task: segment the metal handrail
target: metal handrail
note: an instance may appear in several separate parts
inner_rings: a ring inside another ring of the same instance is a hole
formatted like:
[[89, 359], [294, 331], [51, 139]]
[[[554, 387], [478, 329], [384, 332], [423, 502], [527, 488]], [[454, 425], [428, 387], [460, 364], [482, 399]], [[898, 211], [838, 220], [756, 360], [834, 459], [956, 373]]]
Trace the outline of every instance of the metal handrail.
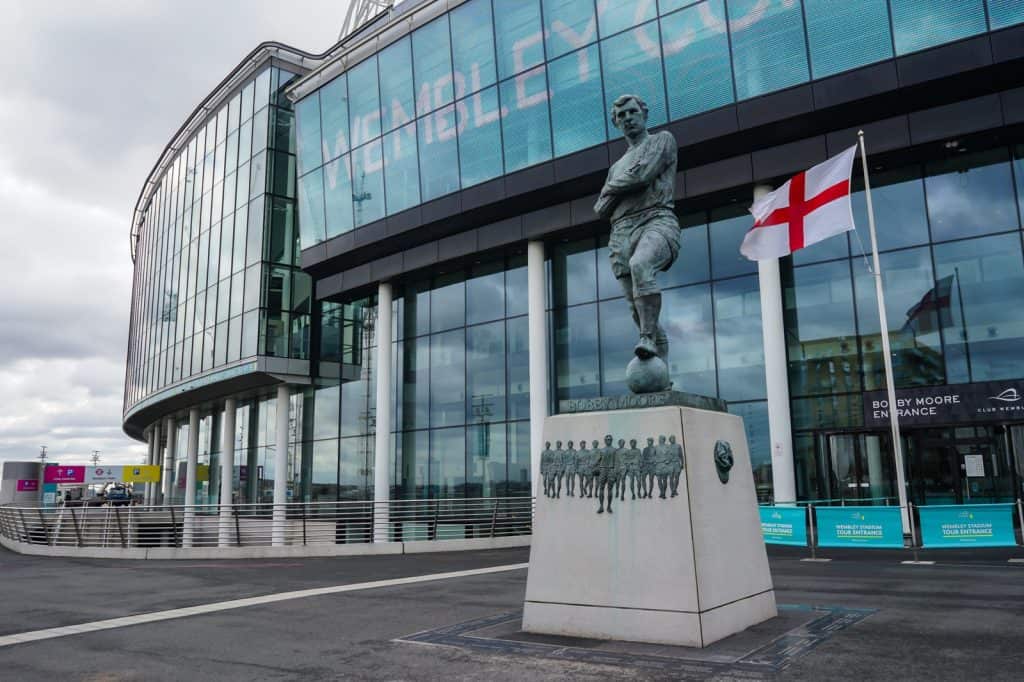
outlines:
[[171, 547], [248, 547], [282, 545], [310, 545], [423, 541], [522, 536], [532, 534], [534, 498], [520, 497], [405, 499], [382, 501], [295, 502], [283, 504], [261, 503], [131, 506], [123, 517], [116, 508], [104, 514], [89, 514], [86, 508], [0, 506], [0, 536], [19, 542], [60, 547], [140, 548]]

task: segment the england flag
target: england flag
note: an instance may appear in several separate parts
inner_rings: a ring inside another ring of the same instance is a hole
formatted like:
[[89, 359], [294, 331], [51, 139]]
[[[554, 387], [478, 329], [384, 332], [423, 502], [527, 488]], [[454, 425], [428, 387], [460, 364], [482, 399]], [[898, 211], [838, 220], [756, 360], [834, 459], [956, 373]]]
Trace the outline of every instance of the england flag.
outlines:
[[850, 179], [853, 161], [857, 148], [855, 144], [840, 154], [793, 177], [779, 188], [757, 200], [750, 209], [756, 222], [744, 239], [739, 251], [750, 260], [762, 260], [781, 257], [837, 234], [854, 229], [850, 193]]

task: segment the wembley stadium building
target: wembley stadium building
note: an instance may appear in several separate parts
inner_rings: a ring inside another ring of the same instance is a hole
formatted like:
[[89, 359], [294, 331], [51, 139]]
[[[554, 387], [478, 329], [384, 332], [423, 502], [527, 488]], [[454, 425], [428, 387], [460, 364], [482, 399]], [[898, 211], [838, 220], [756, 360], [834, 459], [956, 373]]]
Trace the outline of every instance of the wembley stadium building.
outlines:
[[1024, 482], [1024, 301], [1024, 4], [1011, 0], [408, 0], [373, 18], [322, 55], [267, 42], [243, 59], [175, 133], [142, 188], [132, 221], [133, 292], [123, 416], [124, 432], [150, 444], [150, 461], [164, 465], [164, 481], [150, 501], [265, 502], [525, 496], [537, 479], [540, 425], [572, 401], [626, 393], [624, 370], [635, 342], [632, 320], [608, 265], [608, 226], [592, 210], [608, 168], [626, 147], [607, 114], [615, 96], [635, 92], [647, 102], [651, 129], [671, 131], [679, 145], [674, 207], [684, 231], [678, 262], [660, 278], [674, 389], [719, 398], [746, 422], [758, 493], [763, 500], [895, 500], [897, 479], [885, 402], [881, 342], [859, 158], [854, 169], [854, 212], [858, 229], [760, 266], [739, 255], [753, 196], [852, 145], [865, 131], [905, 456], [907, 495], [914, 504], [1015, 500]]

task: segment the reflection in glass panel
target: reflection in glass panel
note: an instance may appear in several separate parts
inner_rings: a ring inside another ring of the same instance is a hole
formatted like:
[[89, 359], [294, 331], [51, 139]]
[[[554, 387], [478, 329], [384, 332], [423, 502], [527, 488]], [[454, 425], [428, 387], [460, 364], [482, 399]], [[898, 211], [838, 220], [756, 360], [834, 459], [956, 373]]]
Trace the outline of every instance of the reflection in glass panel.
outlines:
[[302, 246], [306, 248], [320, 242], [325, 239], [323, 172], [319, 169], [302, 177], [299, 182], [300, 237]]
[[1019, 225], [1010, 168], [1005, 147], [980, 153], [963, 154], [943, 162], [928, 164], [925, 182], [929, 217], [934, 242], [1014, 229]]
[[757, 277], [743, 277], [715, 283], [713, 289], [719, 377], [719, 397], [728, 401], [760, 399], [765, 398], [765, 382], [760, 300]]
[[664, 291], [660, 323], [667, 335], [670, 343], [669, 368], [674, 390], [710, 396], [717, 395], [715, 368], [715, 344], [710, 285], [702, 284]]
[[453, 67], [457, 99], [469, 94], [496, 83], [496, 74], [493, 27], [490, 2], [486, 0], [471, 0], [451, 11], [450, 15], [452, 43]]
[[429, 333], [430, 301], [430, 287], [428, 281], [406, 283], [404, 296], [402, 300], [404, 309], [404, 313], [401, 319], [402, 325], [402, 338], [409, 338]]
[[517, 315], [525, 315], [527, 311], [528, 287], [527, 283], [526, 258], [522, 255], [508, 257], [507, 263], [505, 287], [506, 293], [506, 315], [510, 317]]
[[800, 3], [795, 1], [788, 3], [764, 3], [759, 0], [727, 0], [727, 10], [729, 15], [737, 97], [741, 100], [807, 81], [809, 77], [804, 29]]
[[401, 496], [406, 499], [422, 499], [428, 497], [427, 489], [429, 450], [429, 431], [408, 431], [400, 435], [399, 447], [396, 455], [400, 465], [399, 478], [400, 482]]
[[382, 130], [387, 132], [411, 122], [415, 116], [413, 77], [410, 48], [410, 39], [406, 37], [388, 47], [378, 55], [380, 76], [380, 91]]
[[489, 421], [505, 420], [505, 392], [506, 384], [504, 363], [505, 351], [505, 324], [501, 321], [469, 327], [466, 331], [466, 380], [467, 384], [466, 423]]
[[470, 276], [466, 281], [466, 324], [470, 325], [498, 319], [504, 317], [504, 300], [505, 296], [503, 264], [500, 260], [489, 264], [474, 267]]
[[556, 308], [594, 300], [597, 298], [596, 283], [597, 277], [594, 239], [584, 239], [572, 242], [555, 244], [551, 251], [551, 268], [550, 285], [552, 289], [552, 301]]
[[850, 392], [860, 389], [852, 283], [849, 262], [845, 260], [794, 268], [784, 288], [784, 311], [789, 364], [789, 382], [791, 396], [799, 396]]
[[729, 104], [734, 100], [732, 73], [723, 0], [710, 0], [661, 19], [662, 49], [668, 86], [669, 118], [674, 120]]
[[656, 126], [667, 122], [667, 114], [658, 24], [653, 22], [602, 41], [600, 45], [602, 71], [609, 109], [611, 101], [620, 95], [628, 93], [638, 95], [647, 103], [649, 110], [648, 126]]
[[769, 500], [772, 494], [771, 451], [767, 402], [753, 402], [751, 403], [730, 403], [728, 407], [729, 413], [742, 417], [747, 438], [757, 497], [759, 502], [765, 502]]
[[403, 349], [402, 364], [403, 368], [401, 392], [402, 398], [402, 417], [401, 424], [404, 429], [424, 428], [428, 426], [429, 388], [429, 336], [416, 339], [406, 339], [402, 345]]
[[326, 209], [326, 237], [330, 238], [349, 231], [353, 228], [353, 192], [350, 165], [350, 156], [347, 155], [323, 166], [325, 203]]
[[543, 30], [542, 32], [539, 0], [494, 0], [496, 46], [499, 81], [514, 75], [544, 62]]
[[381, 156], [381, 143], [378, 139], [351, 153], [352, 171], [352, 199], [354, 206], [355, 225], [360, 226], [384, 217], [383, 163]]
[[630, 393], [625, 382], [626, 367], [633, 357], [633, 348], [636, 343], [637, 331], [626, 303], [624, 299], [610, 299], [599, 303], [600, 342], [602, 366], [602, 374], [601, 395], [624, 395]]
[[430, 336], [430, 423], [431, 427], [456, 425], [465, 423], [466, 382], [465, 377], [465, 329], [459, 329]]
[[486, 421], [474, 423], [466, 428], [467, 442], [467, 485], [466, 494], [470, 497], [496, 497], [501, 495], [504, 488], [507, 474], [506, 441], [506, 423], [490, 423]]
[[350, 149], [348, 133], [349, 127], [347, 77], [342, 75], [329, 83], [320, 90], [322, 137], [322, 154], [325, 161], [336, 158]]
[[594, 4], [586, 0], [543, 0], [543, 13], [544, 17], [547, 59], [552, 60], [562, 55], [590, 44], [597, 40], [597, 24]]
[[313, 435], [314, 439], [334, 438], [338, 436], [339, 403], [340, 387], [336, 385], [316, 389], [314, 396], [314, 405]]
[[[940, 336], [940, 314], [948, 315], [948, 283], [936, 288], [928, 247], [881, 254], [880, 260], [895, 384], [899, 387], [941, 384], [945, 375]], [[879, 318], [874, 277], [859, 263], [854, 266], [854, 275], [865, 390], [885, 389], [885, 374], [881, 348]]]
[[[371, 489], [372, 483], [369, 475], [374, 456], [374, 438], [362, 436], [340, 439], [339, 466], [339, 500], [366, 500], [372, 497]], [[358, 534], [366, 530], [349, 528], [348, 532]]]
[[356, 147], [381, 135], [381, 118], [378, 89], [377, 57], [373, 56], [347, 72], [350, 90], [360, 94], [349, 102], [350, 126], [350, 138], [352, 146]]
[[313, 443], [311, 474], [310, 502], [329, 502], [338, 500], [337, 476], [338, 472], [338, 443], [337, 438]]
[[739, 249], [744, 237], [752, 226], [753, 220], [749, 213], [739, 206], [733, 206], [728, 208], [712, 210], [711, 215], [711, 222], [709, 226], [711, 250], [711, 266], [712, 276], [716, 279], [757, 271], [757, 264], [741, 255]]
[[508, 429], [509, 446], [508, 467], [509, 471], [507, 488], [504, 494], [510, 496], [525, 496], [531, 494], [530, 475], [530, 450], [529, 446], [530, 426], [528, 420], [509, 424]]
[[710, 269], [708, 235], [705, 213], [683, 217], [679, 222], [682, 227], [679, 254], [676, 261], [668, 271], [659, 275], [659, 283], [664, 288], [677, 285], [695, 283], [710, 279]]
[[604, 0], [598, 2], [599, 29], [601, 37], [606, 37], [654, 18], [656, 10], [656, 3], [651, 0], [617, 0], [610, 2]]
[[827, 399], [819, 397], [792, 399], [791, 404], [792, 421], [794, 429], [810, 430], [815, 429], [838, 429], [857, 428], [863, 426], [863, 401], [862, 394], [833, 395]]
[[954, 383], [1006, 379], [1020, 376], [1020, 360], [1024, 355], [1024, 324], [1019, 313], [1024, 305], [1024, 270], [1019, 233], [1009, 234], [934, 246], [937, 285], [941, 290], [936, 298], [936, 305], [940, 306], [939, 318], [944, 330], [946, 367], [948, 383]]
[[422, 200], [426, 201], [459, 190], [459, 166], [458, 147], [456, 139], [457, 131], [454, 105], [449, 105], [417, 121], [419, 148], [420, 181]]
[[435, 429], [430, 431], [429, 490], [429, 498], [442, 498], [463, 497], [465, 493], [466, 467], [465, 458], [465, 428], [455, 428]]
[[1016, 184], [1017, 197], [1019, 208], [1019, 217], [1024, 218], [1024, 145], [1018, 145], [1014, 147], [1013, 158], [1013, 168]]
[[[919, 166], [872, 173], [870, 179], [875, 218], [878, 247], [882, 251], [927, 243], [929, 239], [923, 184]], [[852, 233], [850, 238], [854, 255], [860, 254], [862, 242], [865, 250], [871, 249], [867, 234], [868, 218], [862, 177], [855, 172], [852, 201], [855, 225], [862, 235], [860, 243]]]
[[413, 62], [415, 78], [417, 115], [421, 116], [437, 108], [453, 101], [454, 96], [448, 16], [446, 15], [414, 31], [412, 38]]
[[[366, 434], [375, 432], [375, 415], [374, 411], [375, 389], [375, 375], [372, 363], [373, 353], [364, 353], [362, 367], [358, 380], [345, 382], [341, 387], [340, 433], [342, 437]], [[364, 345], [373, 341], [371, 335], [363, 340]]]
[[599, 358], [597, 311], [595, 303], [567, 308], [556, 308], [553, 312], [554, 324], [553, 324], [555, 371], [555, 400], [595, 397], [600, 395]]
[[606, 136], [607, 108], [604, 101], [600, 75], [599, 53], [596, 44], [552, 62], [548, 66], [552, 124], [556, 157], [605, 142]]
[[430, 294], [431, 300], [431, 332], [441, 331], [465, 325], [465, 283], [460, 272], [438, 277]]
[[521, 169], [551, 158], [551, 134], [547, 102], [548, 94], [545, 67], [541, 66], [502, 83], [500, 87], [500, 94], [503, 118], [502, 125], [506, 173]]
[[804, 0], [809, 45], [813, 78], [820, 78], [892, 57], [893, 51], [888, 9], [886, 0], [860, 0], [856, 3], [840, 2], [833, 0]]
[[472, 186], [501, 175], [503, 168], [502, 149], [497, 87], [491, 87], [457, 103], [456, 109], [459, 120], [459, 163], [463, 188]]
[[1024, 22], [1024, 5], [1017, 0], [987, 0], [989, 20], [991, 31]]
[[935, 0], [890, 0], [890, 4], [896, 50], [896, 54], [900, 55], [948, 42], [980, 33], [986, 30], [985, 10], [983, 0], [946, 0], [939, 2]]
[[506, 321], [506, 354], [508, 378], [508, 419], [520, 419], [529, 418], [529, 363], [528, 322], [526, 316], [511, 319]]
[[419, 184], [419, 173], [416, 142], [416, 124], [410, 124], [385, 135], [383, 140], [385, 169], [385, 182], [388, 214], [393, 214], [420, 203]]

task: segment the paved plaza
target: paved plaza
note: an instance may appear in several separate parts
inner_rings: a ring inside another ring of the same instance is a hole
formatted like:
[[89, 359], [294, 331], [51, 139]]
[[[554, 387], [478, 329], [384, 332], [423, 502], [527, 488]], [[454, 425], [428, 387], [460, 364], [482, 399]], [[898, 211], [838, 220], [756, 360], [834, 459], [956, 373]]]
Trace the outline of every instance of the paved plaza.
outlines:
[[[771, 566], [780, 605], [780, 617], [704, 650], [529, 636], [518, 631], [517, 618], [525, 591], [527, 549], [391, 557], [189, 562], [76, 560], [26, 557], [0, 550], [0, 597], [0, 667], [2, 680], [108, 680], [557, 679], [1018, 679], [1024, 660], [1024, 564], [1007, 561], [1021, 550], [937, 553], [935, 565], [904, 565], [904, 553], [831, 553], [831, 563], [803, 562], [804, 552], [770, 547]], [[12, 643], [20, 633], [37, 632], [38, 640]]]

